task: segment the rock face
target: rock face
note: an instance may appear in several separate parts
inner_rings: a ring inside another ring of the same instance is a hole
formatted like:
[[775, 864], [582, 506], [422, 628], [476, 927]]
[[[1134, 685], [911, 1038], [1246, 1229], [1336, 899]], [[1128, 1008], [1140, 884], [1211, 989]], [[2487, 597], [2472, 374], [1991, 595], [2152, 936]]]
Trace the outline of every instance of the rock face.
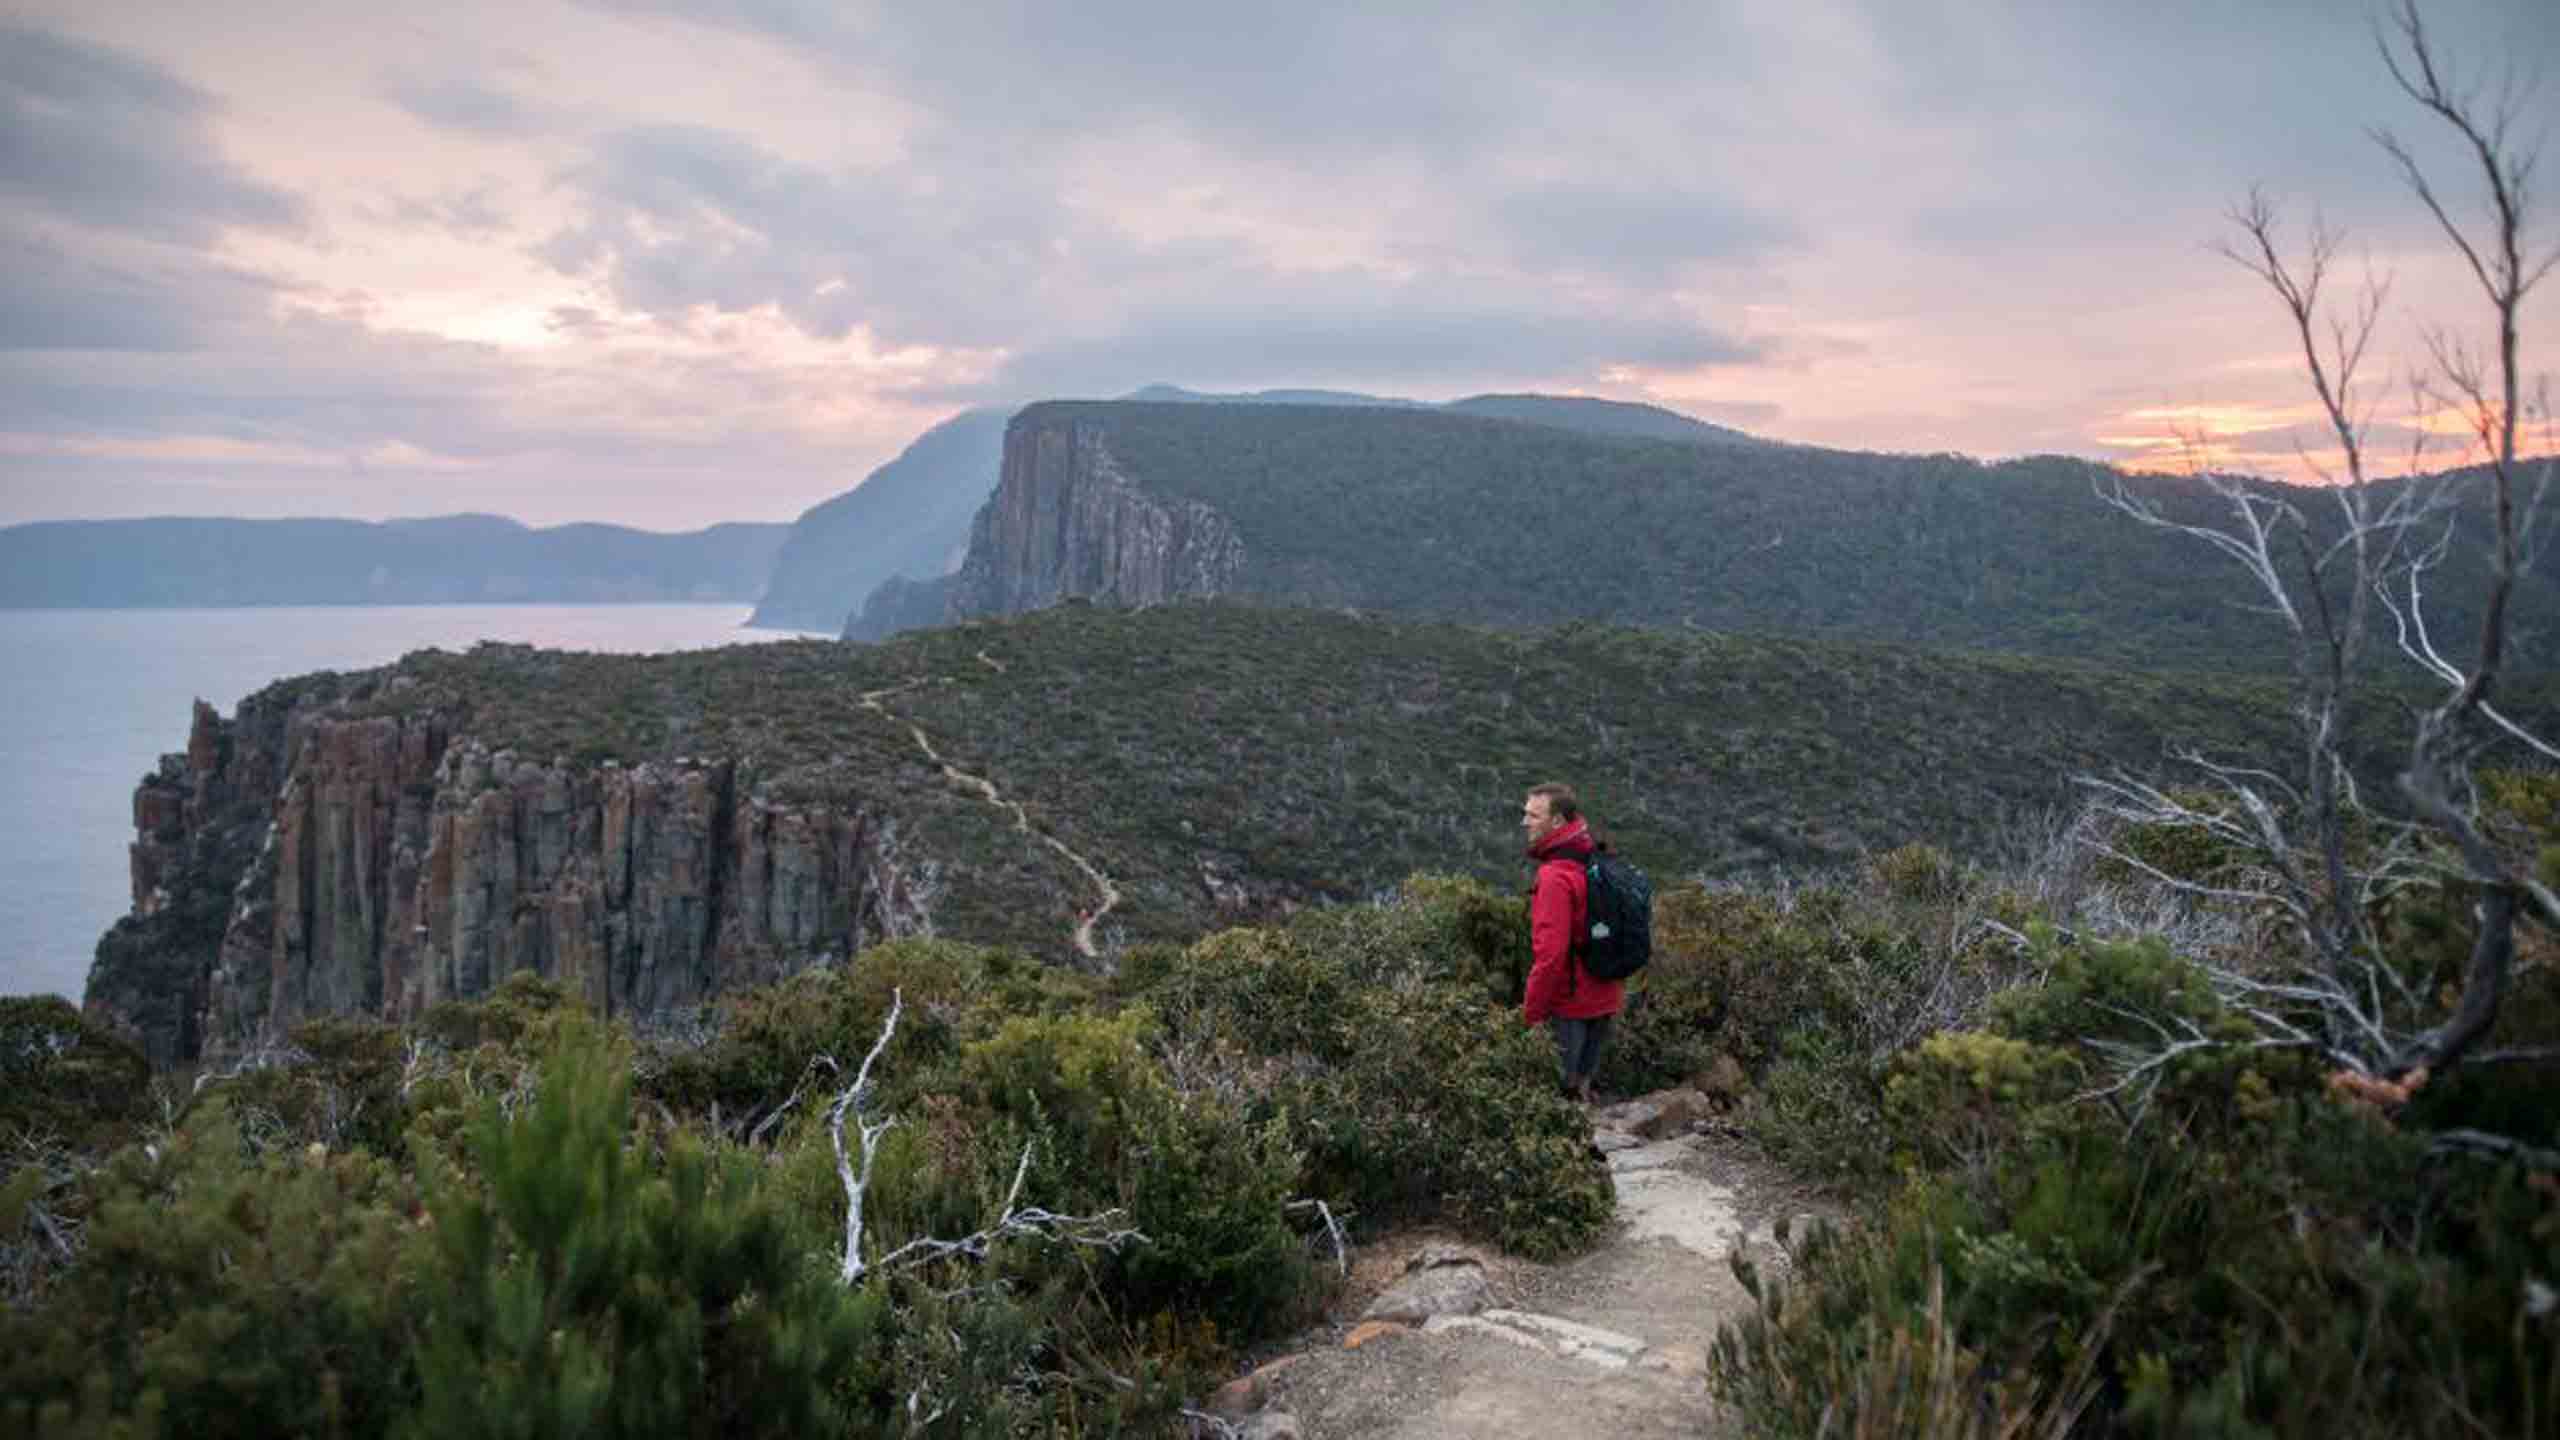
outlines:
[[567, 984], [606, 1013], [646, 1017], [692, 1007], [723, 988], [764, 982], [878, 939], [902, 898], [875, 816], [861, 809], [772, 804], [746, 766], [723, 760], [587, 768], [488, 751], [439, 712], [366, 716], [322, 692], [250, 700], [230, 722], [199, 703], [186, 753], [168, 756], [135, 794], [134, 911], [102, 940], [89, 983], [89, 1010], [138, 1033], [155, 1062], [170, 1063], [330, 1013], [410, 1017], [439, 1002], [480, 995], [525, 970]]
[[[965, 551], [973, 516], [992, 490], [999, 469], [1007, 414], [973, 409], [928, 430], [896, 458], [871, 473], [858, 486], [804, 512], [792, 526], [775, 559], [770, 580], [749, 625], [837, 633], [861, 614], [865, 597], [887, 580], [941, 577]], [[939, 623], [939, 609], [922, 624]]]
[[848, 617], [840, 639], [873, 643], [910, 629], [928, 628], [944, 623], [956, 574], [921, 580], [895, 575], [878, 585]]
[[[1208, 504], [1153, 495], [1124, 473], [1112, 457], [1101, 422], [1034, 410], [1015, 417], [1007, 429], [997, 489], [974, 518], [967, 557], [944, 591], [942, 621], [1034, 610], [1072, 597], [1131, 607], [1231, 593], [1245, 562], [1245, 544], [1230, 519]], [[847, 632], [847, 638], [880, 639], [915, 618], [917, 586], [874, 592]]]

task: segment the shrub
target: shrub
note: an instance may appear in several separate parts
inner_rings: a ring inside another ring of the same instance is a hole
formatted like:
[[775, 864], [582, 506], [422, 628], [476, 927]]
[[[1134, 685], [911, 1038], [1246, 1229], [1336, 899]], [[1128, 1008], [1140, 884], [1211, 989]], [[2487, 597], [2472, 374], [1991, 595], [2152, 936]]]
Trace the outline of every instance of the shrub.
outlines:
[[[1445, 976], [1453, 948], [1446, 929], [1405, 918], [1359, 948], [1329, 942], [1348, 919], [1280, 931], [1226, 931], [1203, 940], [1142, 998], [1163, 1020], [1154, 1043], [1195, 1084], [1222, 1093], [1251, 1126], [1285, 1117], [1291, 1146], [1305, 1158], [1298, 1193], [1355, 1213], [1364, 1226], [1437, 1217], [1524, 1253], [1551, 1256], [1583, 1247], [1598, 1237], [1613, 1204], [1605, 1171], [1588, 1152], [1585, 1121], [1554, 1089], [1552, 1052], [1544, 1036], [1521, 1025], [1513, 1008], [1488, 1004], [1482, 984]], [[1363, 984], [1353, 967], [1392, 982]]]
[[24, 1135], [48, 1137], [79, 1151], [105, 1149], [129, 1137], [147, 1115], [151, 1066], [138, 1048], [92, 1021], [60, 996], [0, 996], [0, 1142]]
[[2068, 1101], [2082, 1068], [2070, 1053], [1992, 1032], [1958, 1031], [1935, 1034], [1896, 1060], [1885, 1088], [1885, 1110], [1890, 1132], [1900, 1149], [1922, 1167], [1979, 1175], [2001, 1150], [2022, 1140], [2028, 1127], [2051, 1106]]
[[1953, 858], [1938, 846], [1912, 842], [1872, 857], [1868, 863], [1875, 882], [1891, 899], [1907, 902], [1937, 902], [1954, 898], [1962, 885], [1962, 873]]
[[312, 1148], [260, 1149], [246, 1143], [228, 1104], [219, 1097], [197, 1107], [155, 1152], [122, 1149], [86, 1180], [89, 1219], [84, 1253], [37, 1308], [0, 1312], [0, 1428], [17, 1434], [241, 1436], [382, 1434], [415, 1394], [404, 1322], [421, 1301], [412, 1229], [415, 1192], [388, 1164], [367, 1155]]
[[[2431, 1155], [2425, 1140], [2330, 1099], [2311, 1060], [2281, 1051], [2205, 1048], [2161, 1067], [2137, 1124], [2134, 1106], [2072, 1099], [2110, 1075], [2086, 1040], [2157, 1041], [2143, 1016], [2223, 1035], [2232, 1021], [2193, 966], [2152, 941], [2055, 946], [2043, 936], [2049, 979], [1995, 1003], [1988, 1031], [1934, 1036], [1894, 1063], [1884, 1113], [1908, 1170], [1853, 1241], [1800, 1257], [1795, 1287], [1719, 1340], [1716, 1385], [1756, 1427], [1776, 1434], [1897, 1433], [1888, 1417], [1806, 1409], [1824, 1393], [1866, 1405], [1878, 1375], [1907, 1375], [1912, 1337], [1944, 1334], [1983, 1413], [2011, 1413], [2021, 1383], [2046, 1396], [2074, 1396], [2084, 1374], [2109, 1434], [2363, 1436], [2532, 1432], [2560, 1395], [2560, 1323], [2536, 1315], [2535, 1290], [2560, 1273], [2560, 1210], [2517, 1169]], [[2470, 1103], [2451, 1085], [2410, 1107]]]
[[678, 1134], [657, 1167], [629, 1144], [628, 1058], [600, 1036], [570, 1034], [543, 1066], [537, 1092], [512, 1113], [492, 1101], [473, 1124], [469, 1149], [476, 1176], [446, 1173], [433, 1182], [433, 1243], [419, 1356], [420, 1404], [403, 1429], [415, 1435], [791, 1435], [839, 1427], [870, 1395], [882, 1364], [885, 1296], [877, 1288], [848, 1292], [790, 1242], [790, 1226], [760, 1185], [762, 1165]]

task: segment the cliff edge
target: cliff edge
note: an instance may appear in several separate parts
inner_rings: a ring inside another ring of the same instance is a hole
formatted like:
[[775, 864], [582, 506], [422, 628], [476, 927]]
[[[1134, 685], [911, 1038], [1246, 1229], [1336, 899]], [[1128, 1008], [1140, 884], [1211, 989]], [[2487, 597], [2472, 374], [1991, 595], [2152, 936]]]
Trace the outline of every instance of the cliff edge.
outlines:
[[1018, 613], [1074, 598], [1130, 607], [1231, 594], [1246, 561], [1245, 543], [1232, 520], [1208, 503], [1154, 493], [1129, 476], [1113, 455], [1102, 422], [1037, 405], [1018, 414], [1007, 427], [997, 488], [977, 513], [961, 569], [941, 583], [889, 582], [872, 593], [844, 631], [847, 639], [874, 640], [925, 623], [938, 602], [939, 623]]
[[408, 1019], [443, 1001], [481, 995], [518, 970], [563, 981], [605, 1013], [643, 1017], [681, 1011], [728, 987], [767, 982], [885, 936], [906, 898], [886, 815], [854, 798], [783, 804], [771, 795], [755, 760], [735, 758], [585, 764], [494, 749], [473, 735], [468, 706], [399, 704], [418, 679], [395, 671], [309, 677], [261, 691], [227, 720], [199, 701], [185, 752], [169, 755], [137, 788], [131, 864], [134, 907], [101, 941], [86, 993], [89, 1012], [138, 1035], [154, 1062], [165, 1065], [283, 1032], [302, 1018], [342, 1013]]

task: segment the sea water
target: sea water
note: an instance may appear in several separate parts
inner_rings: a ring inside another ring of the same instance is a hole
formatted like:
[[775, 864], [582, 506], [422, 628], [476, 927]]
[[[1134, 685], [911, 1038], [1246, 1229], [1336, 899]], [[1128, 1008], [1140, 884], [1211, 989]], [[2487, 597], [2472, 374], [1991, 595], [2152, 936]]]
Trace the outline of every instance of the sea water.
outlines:
[[656, 653], [786, 638], [786, 632], [742, 629], [749, 608], [735, 605], [382, 606], [181, 610], [0, 610], [0, 815], [0, 994], [54, 992], [79, 1000], [98, 936], [131, 906], [128, 860], [134, 787], [164, 753], [185, 749], [194, 699], [203, 698], [229, 715], [240, 699], [279, 678], [317, 671], [368, 669], [425, 647], [462, 651], [484, 639], [569, 650]]

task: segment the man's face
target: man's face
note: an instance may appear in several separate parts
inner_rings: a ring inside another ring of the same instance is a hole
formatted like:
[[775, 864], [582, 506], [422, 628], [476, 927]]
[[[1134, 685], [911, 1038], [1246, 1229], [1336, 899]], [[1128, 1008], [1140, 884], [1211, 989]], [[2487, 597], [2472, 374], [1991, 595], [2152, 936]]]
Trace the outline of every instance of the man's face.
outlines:
[[1525, 799], [1522, 815], [1522, 826], [1529, 842], [1534, 844], [1559, 827], [1561, 822], [1552, 814], [1549, 796], [1531, 795]]

